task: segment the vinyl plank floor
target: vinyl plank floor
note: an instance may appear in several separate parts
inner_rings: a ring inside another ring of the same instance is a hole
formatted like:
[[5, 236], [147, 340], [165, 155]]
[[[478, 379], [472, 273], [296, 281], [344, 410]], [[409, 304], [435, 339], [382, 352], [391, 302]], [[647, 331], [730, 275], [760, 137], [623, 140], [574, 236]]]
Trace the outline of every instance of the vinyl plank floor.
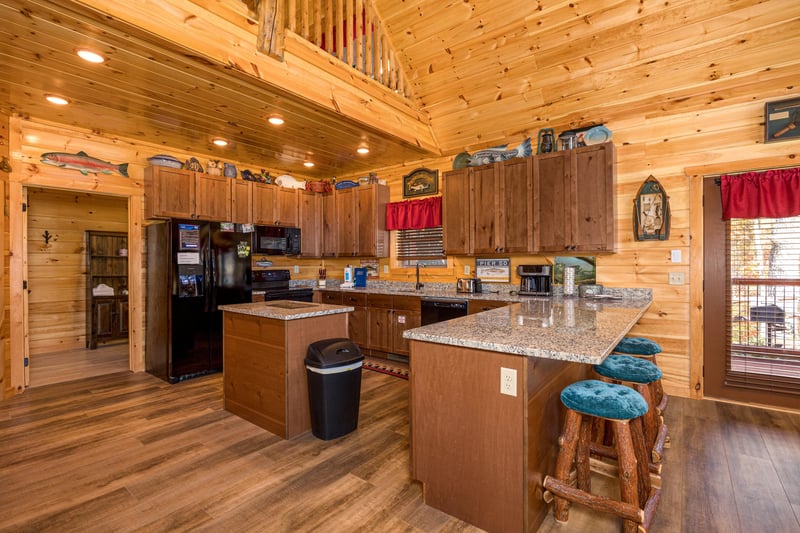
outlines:
[[[0, 404], [0, 531], [224, 531], [471, 532], [479, 530], [422, 502], [422, 486], [410, 478], [408, 381], [383, 374], [363, 371], [359, 427], [355, 432], [334, 441], [321, 441], [309, 433], [286, 441], [223, 410], [221, 375], [205, 376], [171, 386], [149, 375], [121, 372], [35, 387]], [[651, 533], [700, 532], [800, 531], [800, 430], [800, 415], [721, 403], [671, 398], [666, 417], [672, 444], [665, 452], [662, 500]], [[621, 524], [616, 517], [573, 506], [567, 524], [557, 524], [549, 514], [539, 533], [618, 532]], [[619, 493], [616, 481], [594, 476], [593, 487], [607, 496]]]

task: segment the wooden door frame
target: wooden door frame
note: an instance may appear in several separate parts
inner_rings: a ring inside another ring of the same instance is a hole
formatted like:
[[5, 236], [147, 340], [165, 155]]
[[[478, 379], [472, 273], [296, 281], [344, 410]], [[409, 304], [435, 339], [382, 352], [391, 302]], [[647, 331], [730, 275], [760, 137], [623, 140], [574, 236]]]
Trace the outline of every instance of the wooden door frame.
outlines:
[[[25, 358], [28, 351], [26, 298], [23, 283], [27, 275], [26, 239], [22, 206], [25, 187], [36, 187], [65, 190], [86, 193], [128, 198], [128, 241], [129, 257], [128, 266], [129, 288], [129, 369], [134, 372], [144, 371], [143, 299], [144, 295], [142, 262], [144, 250], [143, 221], [143, 201], [144, 189], [142, 180], [113, 176], [82, 175], [77, 171], [17, 162], [9, 178], [9, 238], [10, 364], [9, 386], [19, 394], [26, 386]], [[19, 140], [12, 135], [11, 152], [20, 152]]]
[[690, 178], [690, 306], [689, 375], [691, 387], [691, 397], [701, 400], [704, 396], [703, 364], [704, 358], [704, 327], [703, 306], [704, 258], [703, 183], [707, 176], [714, 176], [727, 173], [734, 173], [765, 169], [797, 166], [798, 164], [793, 154], [747, 160], [735, 161], [698, 166], [686, 167], [683, 172]]

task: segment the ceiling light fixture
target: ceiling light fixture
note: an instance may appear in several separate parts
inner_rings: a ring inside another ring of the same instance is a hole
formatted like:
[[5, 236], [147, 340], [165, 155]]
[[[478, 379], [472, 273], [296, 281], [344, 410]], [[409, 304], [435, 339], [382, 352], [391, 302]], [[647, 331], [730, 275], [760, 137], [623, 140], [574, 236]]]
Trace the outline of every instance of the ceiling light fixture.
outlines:
[[46, 100], [51, 103], [57, 105], [66, 105], [70, 103], [70, 100], [64, 97], [56, 95], [49, 94], [45, 96]]
[[305, 167], [309, 168], [314, 167], [314, 163], [310, 161], [307, 161], [303, 163]]
[[229, 143], [226, 139], [220, 138], [214, 138], [212, 142], [213, 142], [213, 144], [220, 147], [224, 147], [228, 145]]
[[268, 122], [273, 125], [280, 125], [284, 124], [284, 119], [281, 117], [277, 115], [273, 115], [268, 118]]
[[93, 63], [99, 64], [105, 62], [105, 57], [94, 51], [87, 49], [78, 49], [76, 52], [77, 55], [86, 61]]
[[364, 155], [365, 154], [369, 153], [369, 148], [365, 146], [360, 146], [362, 147], [357, 148], [357, 153]]

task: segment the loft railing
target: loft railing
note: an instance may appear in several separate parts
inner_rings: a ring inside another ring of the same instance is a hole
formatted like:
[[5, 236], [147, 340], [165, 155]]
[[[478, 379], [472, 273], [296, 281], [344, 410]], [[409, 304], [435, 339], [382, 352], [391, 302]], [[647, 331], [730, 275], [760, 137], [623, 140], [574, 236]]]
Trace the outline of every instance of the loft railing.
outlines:
[[276, 57], [282, 57], [283, 28], [287, 29], [319, 47], [346, 64], [395, 92], [407, 98], [411, 97], [410, 89], [377, 13], [370, 0], [255, 0], [244, 2], [259, 11], [259, 49]]

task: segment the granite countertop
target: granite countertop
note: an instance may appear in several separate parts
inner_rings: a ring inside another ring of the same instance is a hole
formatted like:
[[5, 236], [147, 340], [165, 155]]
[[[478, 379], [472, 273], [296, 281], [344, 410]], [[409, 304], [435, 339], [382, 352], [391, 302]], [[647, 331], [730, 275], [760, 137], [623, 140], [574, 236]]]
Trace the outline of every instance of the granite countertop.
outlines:
[[218, 308], [224, 311], [260, 317], [287, 321], [355, 311], [352, 306], [334, 305], [328, 304], [282, 300], [273, 300], [275, 301], [222, 305]]
[[593, 364], [600, 364], [614, 347], [646, 311], [652, 301], [651, 297], [598, 300], [593, 299], [555, 296], [529, 298], [523, 302], [468, 316], [405, 331], [403, 336], [408, 339], [473, 348], [483, 350]]

